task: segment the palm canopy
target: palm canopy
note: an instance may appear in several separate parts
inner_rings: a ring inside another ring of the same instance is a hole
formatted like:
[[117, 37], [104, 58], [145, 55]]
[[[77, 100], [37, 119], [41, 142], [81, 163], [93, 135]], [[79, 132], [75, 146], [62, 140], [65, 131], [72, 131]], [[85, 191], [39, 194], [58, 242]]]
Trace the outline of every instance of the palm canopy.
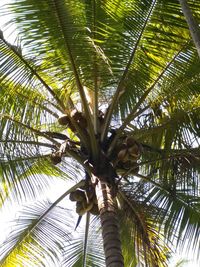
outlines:
[[[200, 62], [191, 40], [178, 0], [114, 1], [50, 0], [46, 1], [20, 0], [13, 1], [3, 9], [2, 14], [12, 14], [13, 18], [6, 26], [17, 25], [20, 35], [18, 45], [12, 45], [0, 33], [0, 64], [1, 152], [0, 156], [1, 170], [1, 206], [6, 204], [7, 199], [22, 201], [28, 198], [36, 199], [52, 181], [52, 176], [65, 179], [67, 185], [67, 180], [80, 181], [85, 168], [90, 171], [85, 159], [80, 152], [82, 143], [91, 154], [92, 160], [97, 161], [101, 143], [105, 145], [114, 130], [115, 136], [106, 151], [108, 157], [112, 157], [118, 143], [127, 135], [133, 137], [142, 147], [141, 159], [137, 163], [138, 173], [130, 168], [119, 177], [118, 204], [125, 266], [135, 266], [137, 257], [151, 266], [157, 262], [158, 266], [164, 266], [169, 251], [162, 241], [164, 237], [171, 242], [176, 235], [179, 245], [189, 239], [194, 248], [199, 249], [199, 181], [200, 151], [199, 145], [200, 129], [200, 86], [199, 72]], [[45, 202], [37, 202], [24, 209], [15, 230], [1, 248], [1, 266], [30, 262], [31, 266], [45, 266], [45, 262], [54, 266], [81, 266], [83, 261], [89, 266], [104, 266], [102, 249], [92, 250], [92, 242], [99, 240], [94, 231], [87, 229], [97, 229], [98, 217], [90, 223], [87, 214], [86, 236], [73, 237], [70, 233], [74, 226], [70, 220], [70, 213], [60, 208], [59, 204], [73, 189], [69, 189], [53, 203]], [[62, 156], [62, 162], [55, 166], [51, 161], [52, 155], [60, 151], [63, 140], [57, 133], [67, 135], [67, 146]], [[74, 108], [84, 114], [88, 131], [88, 137], [73, 118]], [[68, 127], [58, 124], [58, 118], [66, 113], [72, 126]], [[200, 4], [190, 0], [190, 4], [198, 20]], [[91, 240], [82, 244], [82, 238]], [[85, 261], [85, 252], [86, 244], [88, 253]], [[101, 126], [100, 113], [104, 121]], [[77, 178], [77, 168], [81, 172]]]

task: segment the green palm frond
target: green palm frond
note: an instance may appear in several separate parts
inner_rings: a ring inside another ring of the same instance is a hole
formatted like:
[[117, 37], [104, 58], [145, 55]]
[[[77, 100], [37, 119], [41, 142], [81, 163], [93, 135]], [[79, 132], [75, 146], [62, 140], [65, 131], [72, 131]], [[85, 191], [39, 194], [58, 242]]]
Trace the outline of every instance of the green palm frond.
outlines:
[[[91, 218], [88, 233], [87, 250], [87, 254], [85, 259], [86, 263], [86, 266], [90, 266], [101, 267], [105, 266], [104, 260], [103, 246], [101, 234], [100, 229], [100, 223], [98, 218]], [[64, 254], [64, 259], [62, 263], [62, 266], [74, 266], [80, 267], [78, 266], [83, 266], [84, 255], [85, 233], [83, 229], [77, 228], [78, 233], [74, 233], [74, 236], [71, 241], [65, 248], [66, 250]]]
[[[193, 183], [190, 179], [190, 187], [188, 181], [175, 179], [176, 180], [163, 183], [160, 187], [159, 181], [155, 184], [151, 179], [145, 181], [142, 178], [138, 184], [137, 180], [126, 187], [122, 187], [127, 191], [124, 192], [126, 196], [122, 197], [136, 214], [132, 218], [132, 224], [135, 217], [139, 220], [138, 225], [143, 226], [147, 224], [140, 219], [144, 217], [141, 214], [141, 210], [145, 210], [145, 215], [150, 214], [155, 217], [151, 218], [155, 228], [157, 224], [157, 233], [160, 237], [164, 234], [166, 240], [175, 243], [181, 247], [185, 247], [186, 239], [188, 244], [194, 242], [193, 250], [198, 251], [199, 247], [199, 217], [198, 176], [194, 176]], [[137, 208], [138, 204], [140, 212], [137, 213]], [[178, 184], [173, 186], [173, 182]], [[168, 247], [171, 247], [170, 242]], [[196, 193], [194, 194], [194, 189]], [[147, 212], [145, 209], [146, 206]], [[150, 227], [151, 231], [152, 227]]]
[[[142, 199], [142, 194], [145, 194], [141, 186], [141, 192], [139, 192], [139, 184], [137, 190], [134, 193], [133, 187], [130, 189], [123, 188], [123, 191], [120, 192], [120, 208], [124, 212], [120, 212], [122, 233], [127, 230], [124, 229], [129, 229], [128, 236], [128, 240], [124, 240], [125, 242], [125, 246], [124, 251], [129, 246], [129, 254], [127, 258], [129, 258], [129, 262], [126, 262], [127, 266], [135, 266], [135, 262], [139, 261], [142, 262], [148, 266], [153, 266], [157, 264], [160, 266], [167, 266], [167, 261], [170, 250], [167, 246], [163, 241], [163, 233], [162, 233], [158, 216], [159, 215], [159, 211], [158, 207], [155, 211], [153, 206], [148, 206]], [[141, 195], [141, 200], [139, 200], [139, 195]], [[136, 255], [134, 257], [134, 251], [136, 251]], [[136, 192], [137, 195], [133, 196]]]
[[173, 240], [174, 236], [176, 236], [178, 245], [184, 247], [186, 239], [187, 239], [189, 243], [193, 240], [194, 244], [193, 249], [198, 252], [199, 246], [198, 244], [199, 242], [199, 198], [192, 195], [192, 191], [191, 187], [189, 188], [180, 188], [172, 195], [170, 190], [162, 191], [163, 190], [158, 191], [155, 187], [152, 191], [147, 197], [146, 201], [150, 201], [154, 205], [161, 206], [165, 212], [165, 216], [163, 220], [165, 227], [164, 231], [167, 238]]
[[[29, 205], [24, 207], [18, 219], [13, 221], [16, 229], [10, 233], [9, 239], [5, 240], [1, 247], [1, 259], [0, 257], [1, 266], [9, 266], [9, 264], [22, 264], [29, 261], [36, 264], [44, 264], [49, 261], [49, 264], [58, 264], [62, 259], [62, 252], [61, 247], [63, 247], [65, 242], [69, 242], [71, 235], [72, 222], [69, 215], [70, 210], [57, 205], [71, 192], [80, 186], [85, 184], [81, 181], [61, 195], [54, 203], [45, 202], [31, 203]], [[20, 254], [20, 257], [16, 256]], [[41, 251], [37, 254], [40, 249]]]
[[[21, 146], [21, 152], [25, 151], [26, 153], [21, 153], [19, 158], [17, 155], [7, 155], [6, 159], [4, 154], [2, 159], [1, 157], [0, 169], [2, 189], [6, 194], [7, 197], [1, 199], [1, 206], [6, 198], [14, 197], [19, 201], [24, 198], [33, 198], [39, 195], [46, 190], [49, 185], [51, 184], [53, 177], [57, 177], [57, 179], [76, 180], [78, 175], [81, 176], [82, 171], [80, 165], [77, 163], [75, 166], [75, 162], [69, 159], [63, 160], [57, 167], [52, 163], [50, 159], [51, 153], [43, 156], [41, 154], [35, 155], [27, 155], [28, 152], [32, 153], [36, 150], [37, 146], [32, 144], [27, 147], [25, 146], [23, 150]], [[9, 144], [7, 149], [10, 150]]]
[[[30, 84], [35, 87], [38, 87], [39, 90], [44, 90], [51, 96], [52, 96], [54, 100], [56, 100], [61, 107], [59, 108], [63, 108], [63, 104], [62, 103], [58, 98], [55, 93], [51, 88], [45, 81], [37, 72], [36, 67], [33, 60], [31, 61], [24, 58], [21, 53], [18, 52], [14, 46], [8, 43], [5, 39], [1, 37], [0, 39], [1, 61], [2, 66], [1, 71], [2, 71], [1, 76], [1, 81], [4, 81], [6, 84], [19, 87], [19, 84], [23, 84], [26, 89], [27, 83], [28, 85]], [[44, 91], [43, 92], [44, 95]]]
[[[59, 258], [61, 258], [62, 254], [61, 248], [65, 239], [68, 240], [70, 237], [70, 231], [66, 229], [69, 227], [70, 222], [66, 223], [70, 217], [66, 214], [70, 212], [65, 209], [65, 213], [59, 214], [64, 210], [58, 207], [53, 210], [50, 215], [46, 216], [43, 220], [41, 219], [49, 206], [49, 203], [37, 203], [24, 208], [21, 213], [17, 222], [15, 222], [15, 230], [10, 234], [9, 239], [4, 242], [1, 248], [1, 266], [18, 265], [18, 264], [23, 265], [24, 263], [28, 264], [29, 262], [38, 266], [42, 266], [46, 260], [50, 264], [55, 264], [55, 266], [59, 266]], [[40, 253], [37, 252], [40, 250]]]

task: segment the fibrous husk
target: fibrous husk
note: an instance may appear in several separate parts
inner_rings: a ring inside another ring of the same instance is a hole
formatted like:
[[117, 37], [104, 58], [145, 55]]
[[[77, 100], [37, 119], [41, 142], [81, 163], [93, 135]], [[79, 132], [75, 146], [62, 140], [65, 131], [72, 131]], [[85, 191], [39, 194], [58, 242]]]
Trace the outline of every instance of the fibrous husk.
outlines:
[[58, 123], [63, 126], [67, 125], [71, 122], [70, 121], [69, 117], [65, 114], [61, 115], [58, 119]]
[[80, 216], [84, 215], [86, 211], [85, 210], [83, 206], [83, 203], [78, 201], [76, 204], [76, 211]]
[[99, 209], [97, 204], [94, 204], [92, 208], [90, 209], [90, 213], [94, 215], [99, 215]]
[[82, 201], [86, 200], [85, 192], [78, 189], [76, 190], [75, 191], [70, 193], [69, 198], [71, 201]]
[[51, 162], [55, 165], [61, 162], [61, 155], [58, 153], [52, 153], [52, 155], [50, 157]]
[[127, 149], [123, 149], [119, 151], [117, 156], [120, 161], [126, 161], [128, 155], [127, 154]]

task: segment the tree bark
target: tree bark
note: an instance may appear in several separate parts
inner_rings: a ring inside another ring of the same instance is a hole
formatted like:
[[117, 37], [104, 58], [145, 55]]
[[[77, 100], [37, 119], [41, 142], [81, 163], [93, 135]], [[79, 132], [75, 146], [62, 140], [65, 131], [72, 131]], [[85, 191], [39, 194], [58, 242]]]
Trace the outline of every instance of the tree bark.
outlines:
[[111, 191], [111, 189], [105, 182], [99, 181], [97, 185], [96, 186], [96, 192], [99, 210], [100, 212], [100, 216], [102, 231], [103, 242], [106, 261], [106, 267], [124, 267], [124, 260], [122, 254], [121, 248], [121, 244], [119, 232], [118, 220], [117, 216], [115, 203], [113, 195]]
[[179, 0], [180, 3], [182, 8], [182, 11], [184, 15], [186, 20], [189, 27], [190, 33], [192, 37], [194, 43], [196, 47], [196, 48], [200, 59], [200, 29], [198, 24], [193, 15], [187, 2], [187, 0]]

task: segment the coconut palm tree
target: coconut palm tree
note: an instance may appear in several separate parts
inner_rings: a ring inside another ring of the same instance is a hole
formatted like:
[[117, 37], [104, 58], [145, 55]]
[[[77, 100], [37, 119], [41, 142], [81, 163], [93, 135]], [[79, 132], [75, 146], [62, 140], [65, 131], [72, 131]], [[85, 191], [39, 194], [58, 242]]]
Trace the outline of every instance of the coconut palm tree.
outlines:
[[[155, 1], [115, 0], [104, 1], [98, 0], [49, 0], [43, 1], [20, 0], [11, 2], [1, 11], [3, 15], [12, 14], [10, 22], [5, 25], [7, 30], [15, 23], [19, 32], [19, 37], [14, 45], [8, 42], [2, 31], [0, 35], [0, 93], [1, 125], [0, 129], [1, 141], [1, 206], [5, 207], [16, 202], [26, 204], [12, 226], [9, 236], [5, 239], [0, 248], [0, 266], [135, 266], [138, 262], [146, 266], [166, 266], [170, 253], [170, 243], [184, 246], [185, 241], [195, 249], [199, 249], [200, 214], [199, 181], [200, 94], [200, 64], [178, 1], [162, 0]], [[47, 186], [54, 187], [60, 180], [64, 180], [64, 191], [52, 202], [45, 198]], [[76, 205], [76, 212], [79, 216], [77, 224], [68, 206], [62, 204], [69, 195], [69, 203]], [[86, 215], [86, 221], [84, 234], [78, 227], [79, 222]], [[194, 7], [199, 8], [200, 4], [193, 3]], [[69, 185], [69, 181], [73, 181], [73, 186]], [[79, 234], [74, 232], [75, 226]]]

